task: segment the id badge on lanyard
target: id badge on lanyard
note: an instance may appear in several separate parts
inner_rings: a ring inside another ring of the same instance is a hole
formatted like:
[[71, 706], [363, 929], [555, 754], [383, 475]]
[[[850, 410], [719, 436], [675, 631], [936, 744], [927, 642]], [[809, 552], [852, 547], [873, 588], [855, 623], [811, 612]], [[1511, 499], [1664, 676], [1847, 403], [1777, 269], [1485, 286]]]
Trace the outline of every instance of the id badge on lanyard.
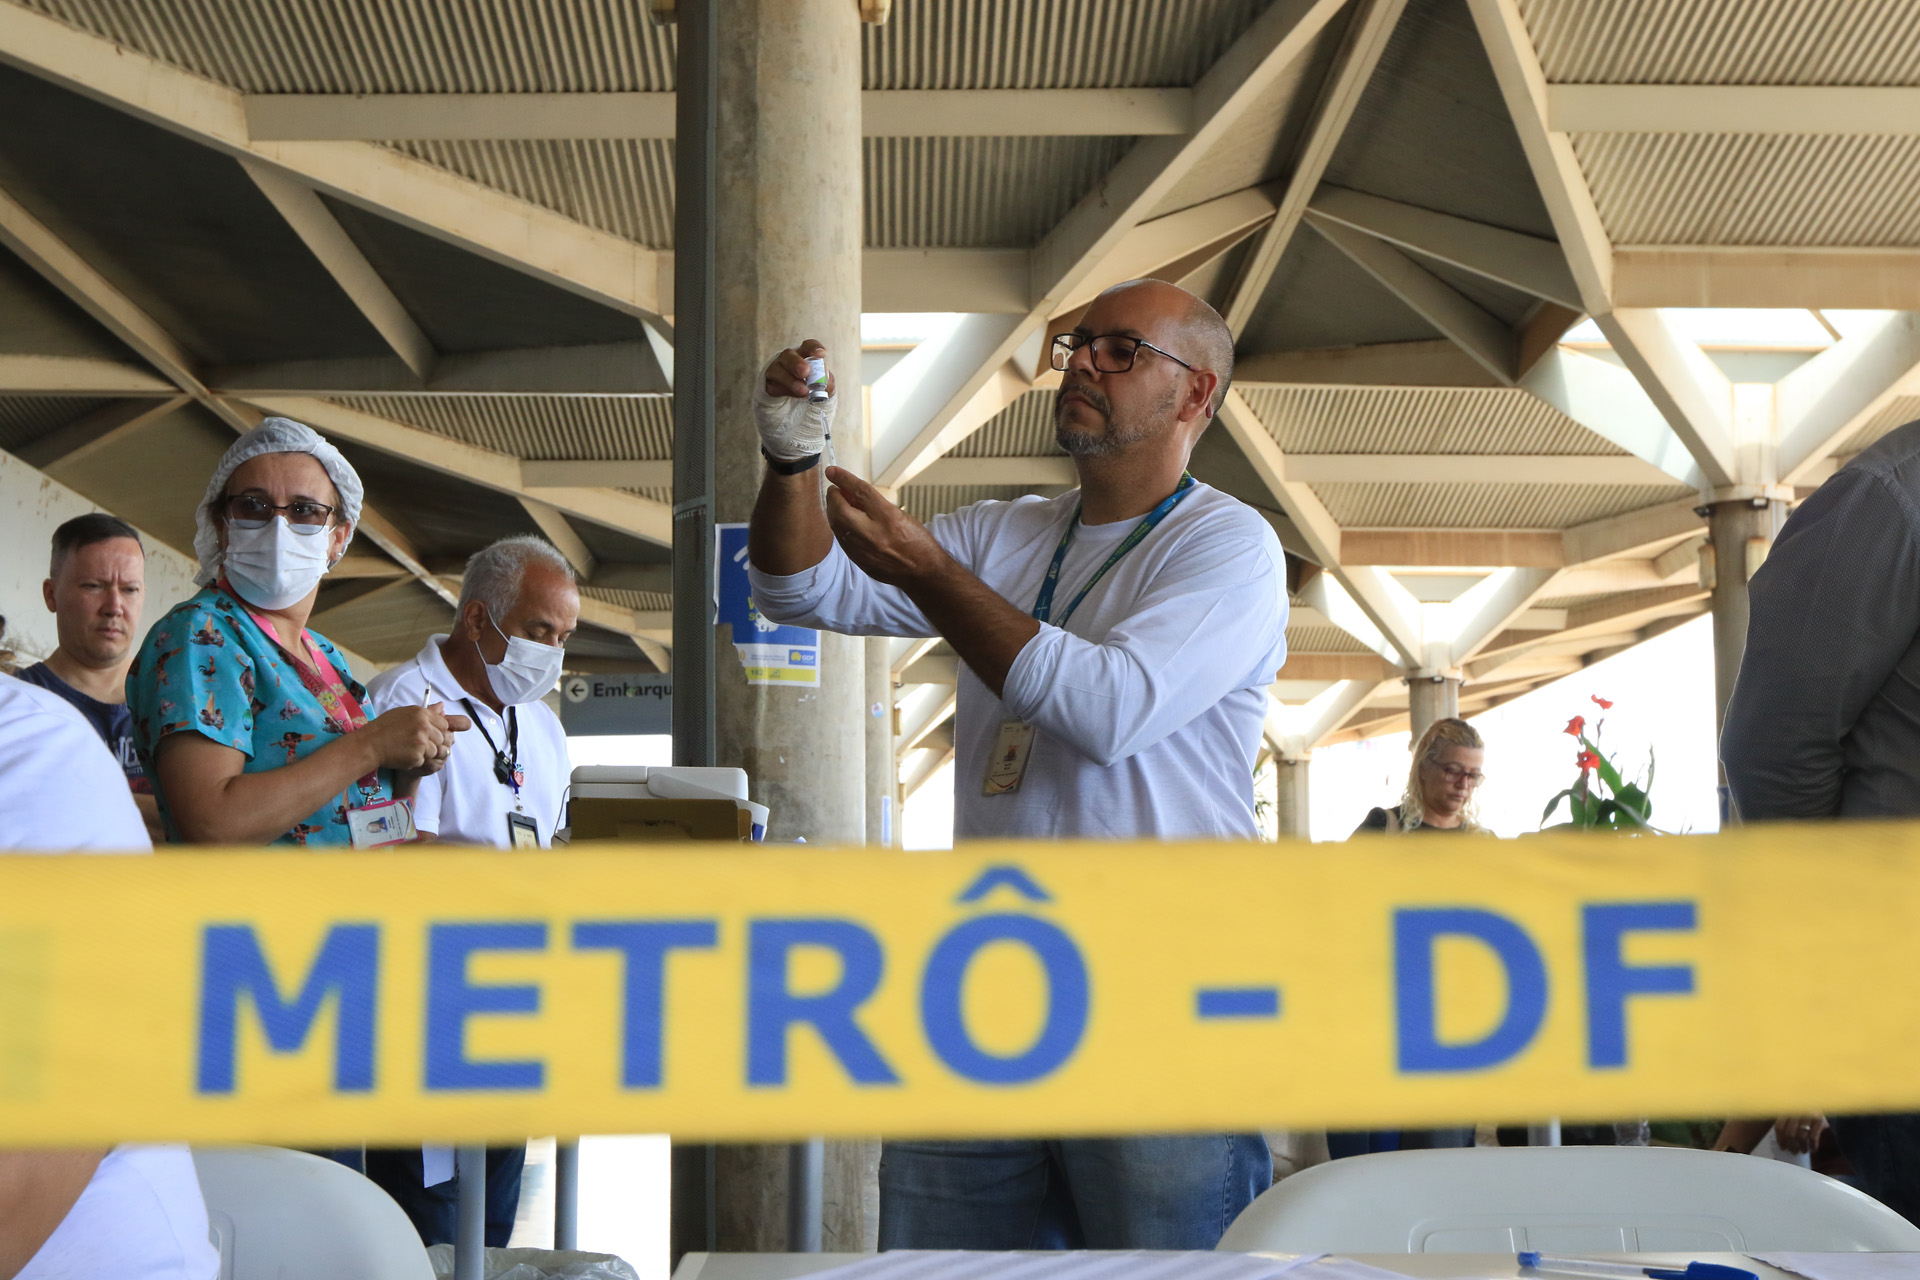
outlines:
[[[1037, 728], [1020, 720], [1007, 720], [1000, 725], [987, 765], [982, 794], [989, 797], [1016, 793], [1020, 788], [1032, 756]], [[1184, 474], [1174, 492], [1143, 517], [1073, 597], [1056, 625], [1063, 627], [1099, 581], [1165, 519], [1195, 484], [1190, 474]], [[1050, 622], [1054, 595], [1064, 561], [1074, 539], [1074, 532], [1080, 521], [1081, 509], [1078, 505], [1060, 539], [1036, 599], [1031, 616], [1043, 623]]]

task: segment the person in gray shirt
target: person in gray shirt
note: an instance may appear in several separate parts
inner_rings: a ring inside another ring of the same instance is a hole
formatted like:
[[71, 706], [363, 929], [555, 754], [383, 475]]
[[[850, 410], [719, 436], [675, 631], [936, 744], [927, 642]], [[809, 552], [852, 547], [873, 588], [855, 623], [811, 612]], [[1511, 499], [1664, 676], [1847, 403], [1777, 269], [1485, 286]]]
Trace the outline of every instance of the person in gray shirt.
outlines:
[[[1743, 822], [1920, 815], [1920, 421], [1893, 430], [1834, 475], [1791, 515], [1750, 585], [1750, 626], [1746, 647], [1723, 727], [1720, 750], [1734, 807]], [[1920, 1114], [1833, 1117], [1835, 1133], [1864, 1190], [1920, 1224]]]

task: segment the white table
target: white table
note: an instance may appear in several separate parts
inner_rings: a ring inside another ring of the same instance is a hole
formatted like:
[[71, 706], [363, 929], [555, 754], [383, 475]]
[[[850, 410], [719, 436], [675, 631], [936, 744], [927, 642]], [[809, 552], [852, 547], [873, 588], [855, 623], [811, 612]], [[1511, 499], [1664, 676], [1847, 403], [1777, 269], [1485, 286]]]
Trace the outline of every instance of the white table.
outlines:
[[[853, 1253], [784, 1254], [780, 1253], [688, 1253], [674, 1273], [673, 1280], [783, 1280], [810, 1275], [873, 1256]], [[1368, 1254], [1343, 1255], [1376, 1267], [1420, 1280], [1513, 1280], [1521, 1274], [1514, 1254], [1456, 1253]], [[1598, 1259], [1639, 1262], [1648, 1265], [1684, 1267], [1689, 1260], [1723, 1263], [1753, 1272], [1764, 1280], [1801, 1280], [1795, 1275], [1764, 1265], [1742, 1254], [1728, 1253], [1591, 1254]], [[947, 1274], [955, 1280], [965, 1280], [966, 1272], [958, 1266]], [[1529, 1273], [1529, 1280], [1547, 1280], [1536, 1273]], [[1920, 1274], [1920, 1255], [1915, 1255], [1916, 1272]]]

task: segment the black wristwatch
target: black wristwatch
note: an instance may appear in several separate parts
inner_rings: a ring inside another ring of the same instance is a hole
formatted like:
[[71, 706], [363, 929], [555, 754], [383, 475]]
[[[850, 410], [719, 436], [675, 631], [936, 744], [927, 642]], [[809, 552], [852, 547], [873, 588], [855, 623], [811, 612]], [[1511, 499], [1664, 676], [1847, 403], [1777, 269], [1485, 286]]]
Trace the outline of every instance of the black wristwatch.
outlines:
[[777, 474], [788, 476], [800, 474], [813, 469], [820, 461], [822, 455], [818, 453], [792, 461], [777, 459], [768, 454], [763, 445], [761, 451], [769, 469]]

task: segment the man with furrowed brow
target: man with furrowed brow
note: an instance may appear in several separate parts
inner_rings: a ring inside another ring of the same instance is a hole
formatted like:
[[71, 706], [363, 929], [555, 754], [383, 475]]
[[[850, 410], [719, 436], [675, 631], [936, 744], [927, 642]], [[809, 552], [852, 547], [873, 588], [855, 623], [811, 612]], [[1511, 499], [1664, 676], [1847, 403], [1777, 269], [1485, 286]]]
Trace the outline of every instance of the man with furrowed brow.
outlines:
[[[1271, 683], [1285, 658], [1286, 591], [1283, 553], [1272, 529], [1258, 512], [1187, 475], [1190, 451], [1226, 395], [1233, 365], [1231, 331], [1206, 302], [1164, 281], [1140, 280], [1109, 288], [1050, 350], [1063, 379], [1055, 403], [1056, 440], [1075, 461], [1080, 487], [1060, 497], [980, 502], [923, 526], [854, 474], [828, 466], [825, 511], [816, 470], [835, 403], [809, 404], [807, 358], [826, 354], [816, 341], [778, 354], [754, 400], [767, 469], [750, 530], [751, 593], [769, 619], [857, 635], [944, 637], [961, 657], [956, 726], [955, 838], [1256, 838], [1252, 775]], [[882, 1150], [880, 1244], [885, 1249], [1211, 1249], [1238, 1212], [1271, 1182], [1270, 1155], [1260, 1134], [1056, 1140], [887, 1143]]]

